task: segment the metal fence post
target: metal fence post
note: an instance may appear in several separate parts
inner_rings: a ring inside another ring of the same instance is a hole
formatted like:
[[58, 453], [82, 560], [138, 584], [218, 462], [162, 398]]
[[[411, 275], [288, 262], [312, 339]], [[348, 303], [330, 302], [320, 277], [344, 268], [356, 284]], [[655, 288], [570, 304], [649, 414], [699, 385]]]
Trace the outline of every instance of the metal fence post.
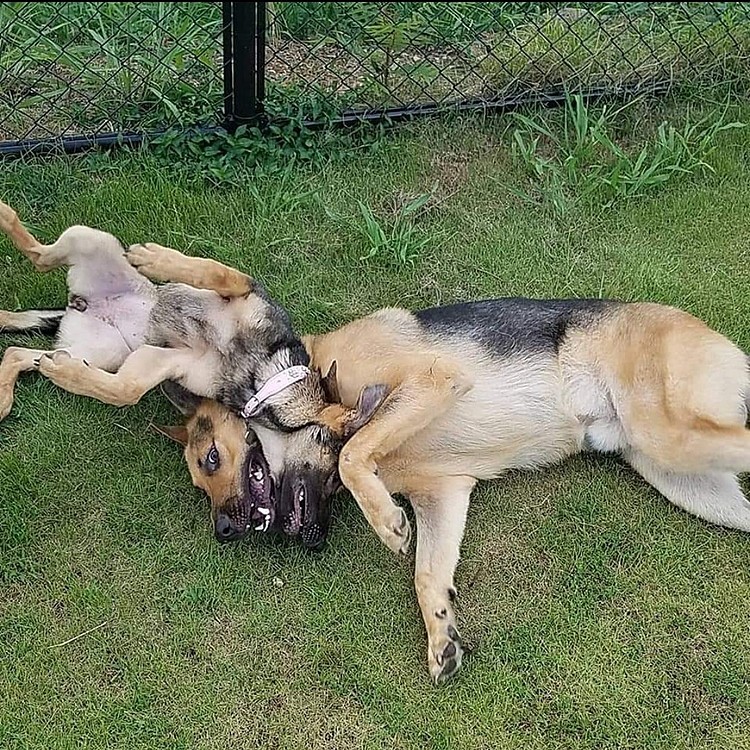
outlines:
[[262, 123], [264, 111], [265, 75], [266, 2], [223, 2], [224, 33], [223, 37], [224, 53], [224, 105], [225, 127], [232, 131], [244, 123]]

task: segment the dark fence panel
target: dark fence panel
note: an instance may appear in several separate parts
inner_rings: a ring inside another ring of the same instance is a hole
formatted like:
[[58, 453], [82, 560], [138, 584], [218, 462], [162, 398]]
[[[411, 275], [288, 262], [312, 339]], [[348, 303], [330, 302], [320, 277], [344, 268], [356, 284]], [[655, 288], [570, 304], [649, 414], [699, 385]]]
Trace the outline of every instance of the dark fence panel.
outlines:
[[381, 115], [384, 111], [396, 114], [459, 107], [501, 107], [524, 101], [557, 100], [567, 91], [617, 95], [665, 89], [679, 82], [705, 83], [746, 78], [750, 69], [750, 3], [498, 2], [464, 3], [430, 2], [316, 2], [267, 3], [266, 87], [268, 103], [281, 111], [291, 108], [310, 113], [342, 114], [346, 117]]
[[223, 120], [222, 30], [223, 26], [221, 2], [4, 2], [0, 4], [0, 151], [12, 152], [35, 143], [77, 146], [136, 139], [139, 134], [199, 123], [218, 124]]
[[684, 82], [709, 86], [722, 81], [746, 82], [750, 71], [750, 3], [498, 2], [465, 3], [447, 2], [0, 2], [0, 153], [14, 153], [32, 147], [74, 149], [140, 139], [143, 134], [190, 126], [234, 128], [238, 123], [288, 117], [316, 123], [406, 116], [452, 108], [505, 107], [525, 102], [561, 100], [566, 91], [620, 95], [663, 90]]

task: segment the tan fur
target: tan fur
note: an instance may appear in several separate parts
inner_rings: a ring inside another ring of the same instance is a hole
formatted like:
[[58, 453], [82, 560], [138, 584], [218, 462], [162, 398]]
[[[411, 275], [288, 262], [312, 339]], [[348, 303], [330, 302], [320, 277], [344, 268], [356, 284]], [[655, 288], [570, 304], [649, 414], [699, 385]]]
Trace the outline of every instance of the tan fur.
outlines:
[[[241, 471], [247, 452], [245, 437], [246, 428], [244, 422], [223, 406], [209, 399], [202, 399], [194, 412], [183, 425], [168, 426], [154, 425], [154, 429], [181, 445], [193, 485], [205, 492], [210, 499], [212, 519], [235, 501], [241, 490]], [[210, 474], [205, 468], [205, 459], [213, 447], [217, 450], [220, 462], [219, 469]]]
[[162, 382], [178, 373], [188, 373], [196, 358], [192, 351], [184, 349], [166, 349], [158, 347], [142, 346], [127, 357], [115, 374], [87, 365], [84, 360], [72, 357], [67, 351], [56, 351], [40, 358], [38, 371], [58, 386], [72, 393], [92, 397], [110, 405], [123, 406], [136, 404], [144, 394]]
[[469, 495], [476, 480], [495, 477], [512, 467], [536, 468], [581, 451], [588, 436], [600, 450], [621, 452], [633, 467], [677, 505], [714, 523], [750, 531], [750, 510], [734, 475], [750, 469], [750, 432], [745, 427], [748, 372], [746, 356], [724, 337], [684, 311], [653, 304], [624, 305], [595, 324], [570, 333], [557, 357], [532, 355], [500, 358], [466, 338], [456, 343], [426, 336], [407, 311], [384, 310], [325, 335], [305, 339], [313, 364], [325, 371], [336, 360], [341, 401], [350, 407], [363, 386], [386, 381], [394, 390], [374, 419], [349, 441], [340, 455], [339, 474], [381, 539], [393, 550], [403, 552], [408, 544], [409, 526], [405, 516], [391, 498], [392, 492], [406, 495], [415, 509], [418, 531], [415, 584], [428, 636], [428, 663], [435, 680], [447, 678], [460, 666], [461, 650], [450, 597]]
[[[185, 456], [194, 485], [207, 493], [211, 500], [212, 516], [239, 495], [241, 470], [246, 452], [245, 434], [246, 428], [243, 421], [215, 402], [208, 400], [204, 400], [196, 413], [186, 422], [187, 442], [185, 449]], [[212, 446], [216, 446], [221, 462], [219, 470], [209, 476], [199, 465]], [[211, 430], [200, 429], [200, 421], [210, 419]]]
[[17, 347], [8, 347], [4, 353], [0, 365], [0, 420], [4, 419], [9, 413], [12, 407], [15, 385], [20, 374], [35, 369], [37, 360], [45, 353], [41, 350], [34, 350]]
[[197, 258], [189, 258], [178, 251], [155, 243], [144, 243], [131, 246], [126, 254], [130, 263], [148, 278], [154, 281], [168, 281], [185, 284], [201, 289], [209, 289], [215, 291], [225, 298], [244, 297], [252, 293], [254, 285], [251, 277], [211, 259]]

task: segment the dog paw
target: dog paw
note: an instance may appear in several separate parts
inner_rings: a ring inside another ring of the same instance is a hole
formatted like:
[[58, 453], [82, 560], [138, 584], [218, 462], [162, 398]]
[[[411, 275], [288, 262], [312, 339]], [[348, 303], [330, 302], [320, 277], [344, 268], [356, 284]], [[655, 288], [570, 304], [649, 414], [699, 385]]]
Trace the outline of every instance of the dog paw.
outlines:
[[462, 641], [454, 625], [448, 625], [445, 630], [437, 639], [430, 641], [428, 653], [428, 663], [430, 674], [436, 684], [442, 684], [452, 677], [460, 669], [464, 653]]
[[394, 509], [394, 516], [386, 523], [382, 524], [376, 529], [379, 536], [385, 545], [392, 551], [397, 554], [404, 555], [408, 553], [411, 536], [411, 526], [404, 510], [396, 506]]
[[35, 363], [40, 373], [57, 385], [71, 390], [71, 386], [76, 383], [89, 367], [85, 361], [71, 357], [70, 353], [62, 350], [44, 354]]
[[174, 256], [178, 254], [173, 250], [154, 243], [145, 243], [130, 246], [125, 254], [127, 261], [143, 275], [150, 279], [158, 281], [165, 281], [169, 279], [173, 264]]

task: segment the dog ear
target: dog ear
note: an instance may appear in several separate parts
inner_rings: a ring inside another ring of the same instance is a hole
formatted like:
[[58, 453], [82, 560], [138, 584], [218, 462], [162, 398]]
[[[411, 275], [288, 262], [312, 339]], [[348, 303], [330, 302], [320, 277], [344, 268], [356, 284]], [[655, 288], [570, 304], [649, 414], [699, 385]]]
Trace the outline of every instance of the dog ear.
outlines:
[[316, 422], [328, 428], [341, 438], [348, 439], [368, 423], [385, 400], [389, 394], [388, 386], [381, 384], [365, 386], [361, 391], [356, 406], [352, 408], [348, 408], [340, 403], [330, 404], [324, 407], [317, 416]]
[[365, 386], [361, 391], [355, 408], [351, 411], [344, 427], [344, 437], [349, 438], [368, 423], [383, 403], [389, 394], [389, 389], [387, 385], [381, 384]]
[[340, 396], [337, 379], [337, 363], [335, 359], [331, 364], [329, 369], [326, 375], [322, 377], [321, 382], [322, 386], [327, 402], [332, 404], [340, 402]]
[[173, 426], [152, 425], [150, 426], [157, 432], [183, 446], [186, 446], [188, 441], [188, 432], [185, 425]]
[[188, 417], [193, 415], [201, 402], [202, 399], [188, 391], [173, 381], [164, 381], [161, 385], [161, 390], [163, 394], [183, 415]]

